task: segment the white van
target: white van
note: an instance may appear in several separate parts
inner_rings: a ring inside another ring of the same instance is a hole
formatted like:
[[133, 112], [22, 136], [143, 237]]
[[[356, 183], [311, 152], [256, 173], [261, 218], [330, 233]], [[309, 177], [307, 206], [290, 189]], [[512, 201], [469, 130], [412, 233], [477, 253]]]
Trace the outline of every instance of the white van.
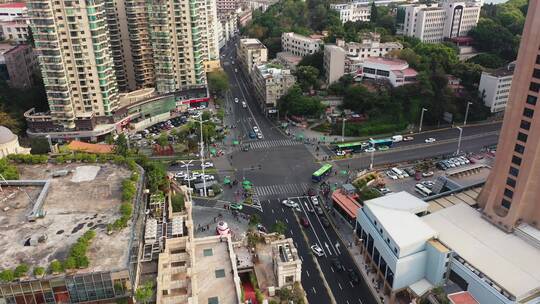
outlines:
[[399, 169], [395, 167], [393, 168], [391, 168], [391, 170], [394, 174], [398, 176], [398, 178], [404, 178], [406, 173]]
[[392, 136], [392, 141], [395, 143], [403, 141], [403, 136], [401, 135], [394, 135], [396, 136]]

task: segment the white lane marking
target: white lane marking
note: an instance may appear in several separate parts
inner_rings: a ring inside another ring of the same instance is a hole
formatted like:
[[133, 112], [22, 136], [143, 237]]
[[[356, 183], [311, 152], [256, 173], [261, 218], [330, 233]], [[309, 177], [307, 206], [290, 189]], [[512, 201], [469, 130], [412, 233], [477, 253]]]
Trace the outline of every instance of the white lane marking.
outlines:
[[274, 210], [272, 208], [271, 210], [274, 215]]
[[293, 235], [294, 235], [292, 230], [290, 230], [291, 237]]
[[314, 287], [312, 287], [313, 293], [317, 294], [315, 293], [317, 293]]
[[244, 93], [244, 91], [240, 85], [240, 81], [239, 83], [238, 78], [236, 75], [236, 73], [233, 73], [234, 77], [237, 83], [240, 87], [240, 89], [243, 98], [246, 103], [248, 111], [249, 111], [254, 122], [257, 126], [258, 127], [261, 134], [263, 134], [263, 137], [264, 139], [264, 135], [261, 130], [260, 126], [256, 120], [250, 107], [247, 99]]
[[333, 268], [331, 266], [330, 268], [333, 273], [335, 272]]
[[[302, 256], [300, 256], [301, 261], [303, 262], [304, 261]], [[307, 270], [306, 271], [307, 273]]]
[[324, 247], [323, 247], [321, 242], [315, 230], [314, 229], [310, 219], [305, 209], [304, 208], [303, 204], [299, 203], [301, 204], [299, 204], [303, 212], [308, 220], [310, 229], [312, 230], [317, 240], [317, 242], [319, 246], [323, 250], [324, 254], [324, 256], [326, 256], [326, 252], [324, 251]]
[[287, 218], [285, 218], [285, 220], [287, 223], [288, 225], [289, 222]]
[[306, 274], [309, 278], [310, 276], [308, 269], [307, 271], [306, 269]]
[[281, 209], [284, 214], [285, 212], [283, 208], [282, 207]]
[[360, 303], [360, 304], [364, 304], [363, 303], [359, 297], [358, 300]]
[[353, 281], [349, 281], [349, 285], [350, 283], [351, 287], [355, 287], [354, 286], [352, 282]]
[[338, 281], [338, 285], [340, 289], [340, 290], [344, 290], [343, 289], [340, 283]]

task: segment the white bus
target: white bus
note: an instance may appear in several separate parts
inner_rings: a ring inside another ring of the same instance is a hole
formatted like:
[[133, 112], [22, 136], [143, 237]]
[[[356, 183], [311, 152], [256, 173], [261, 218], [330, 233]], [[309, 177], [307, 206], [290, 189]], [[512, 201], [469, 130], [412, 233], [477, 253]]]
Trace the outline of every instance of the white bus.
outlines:
[[423, 185], [419, 183], [415, 185], [415, 191], [423, 195], [424, 196], [429, 196], [433, 194], [433, 192], [429, 189]]
[[399, 178], [404, 178], [405, 176], [404, 172], [401, 170], [395, 167], [394, 167], [390, 169], [392, 170], [392, 172], [396, 174], [398, 177]]

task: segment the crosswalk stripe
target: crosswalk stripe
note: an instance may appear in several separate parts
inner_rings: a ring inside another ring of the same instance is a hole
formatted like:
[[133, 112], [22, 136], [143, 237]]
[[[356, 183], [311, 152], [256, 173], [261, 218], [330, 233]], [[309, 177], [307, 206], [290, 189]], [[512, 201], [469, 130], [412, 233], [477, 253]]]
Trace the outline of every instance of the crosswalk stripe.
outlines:
[[302, 144], [302, 143], [288, 139], [283, 139], [285, 140], [277, 140], [259, 141], [250, 143], [250, 147], [253, 149], [262, 149], [274, 147], [287, 146], [298, 145]]

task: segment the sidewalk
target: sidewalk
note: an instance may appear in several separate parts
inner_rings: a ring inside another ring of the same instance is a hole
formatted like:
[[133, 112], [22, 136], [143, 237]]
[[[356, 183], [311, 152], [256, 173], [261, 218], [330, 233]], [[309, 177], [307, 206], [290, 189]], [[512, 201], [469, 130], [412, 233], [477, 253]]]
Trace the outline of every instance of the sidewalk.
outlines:
[[332, 221], [333, 221], [336, 232], [346, 246], [351, 256], [357, 265], [357, 267], [361, 273], [363, 278], [371, 292], [379, 303], [389, 303], [390, 299], [388, 295], [383, 295], [382, 290], [377, 285], [377, 276], [371, 272], [371, 267], [365, 263], [362, 255], [360, 245], [355, 244], [356, 238], [354, 235], [353, 227], [345, 220], [342, 217], [338, 212], [330, 212]]

